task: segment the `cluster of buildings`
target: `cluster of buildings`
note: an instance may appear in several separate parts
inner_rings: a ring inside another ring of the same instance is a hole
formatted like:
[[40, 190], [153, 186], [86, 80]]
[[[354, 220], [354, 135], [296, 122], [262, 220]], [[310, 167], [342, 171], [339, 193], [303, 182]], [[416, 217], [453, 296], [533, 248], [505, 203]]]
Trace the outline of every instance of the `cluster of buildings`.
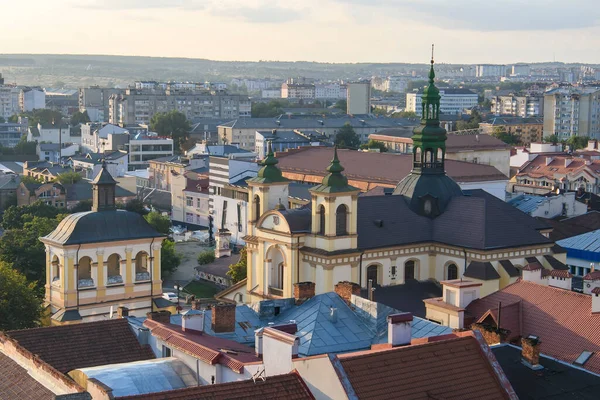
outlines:
[[[508, 151], [492, 141], [450, 136], [440, 124], [441, 93], [434, 84], [433, 62], [428, 87], [422, 98], [424, 114], [403, 154], [381, 154], [315, 146], [275, 154], [272, 141], [259, 165], [251, 161], [253, 153], [230, 145], [196, 145], [186, 156], [150, 160], [149, 177], [139, 176], [150, 196], [159, 191], [170, 192], [182, 219], [193, 209], [206, 210], [214, 228], [216, 257], [232, 260], [232, 244], [239, 238], [246, 246], [247, 276], [210, 299], [194, 300], [184, 312], [162, 296], [161, 243], [164, 239], [139, 214], [116, 209], [118, 181], [113, 178], [114, 166], [104, 160], [91, 181], [92, 211], [68, 215], [52, 233], [40, 238], [46, 249], [45, 315], [42, 328], [0, 332], [0, 398], [38, 399], [194, 399], [198, 398], [351, 399], [412, 398], [509, 399], [547, 397], [592, 399], [600, 386], [600, 276], [593, 266], [568, 265], [569, 259], [596, 257], [594, 230], [556, 242], [552, 234], [580, 228], [582, 224], [543, 219], [522, 210], [525, 200], [510, 204], [482, 189], [469, 187], [470, 179], [509, 179], [491, 165], [462, 160], [469, 151], [483, 153], [490, 164]], [[204, 268], [198, 274], [215, 277], [215, 271]]]

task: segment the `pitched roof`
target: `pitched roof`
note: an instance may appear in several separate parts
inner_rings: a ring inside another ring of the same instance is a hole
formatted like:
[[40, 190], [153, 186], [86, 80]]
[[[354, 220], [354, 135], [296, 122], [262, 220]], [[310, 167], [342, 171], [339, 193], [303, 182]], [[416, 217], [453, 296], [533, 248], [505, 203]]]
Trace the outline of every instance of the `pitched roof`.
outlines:
[[391, 398], [404, 399], [509, 399], [507, 384], [500, 383], [504, 375], [501, 369], [492, 367], [493, 357], [484, 352], [485, 343], [480, 343], [474, 335], [459, 337], [452, 335], [447, 335], [446, 339], [421, 344], [395, 348], [379, 351], [370, 351], [338, 355], [339, 364], [334, 362], [346, 391], [361, 399], [387, 399]]
[[255, 399], [294, 400], [305, 400], [314, 399], [314, 397], [302, 379], [296, 372], [287, 374], [267, 377], [264, 381], [260, 379], [240, 381], [220, 384], [199, 386], [195, 387], [155, 393], [131, 396], [118, 397], [117, 400], [200, 400], [219, 400], [226, 399], [230, 400]]
[[498, 306], [498, 302], [502, 302], [502, 317], [504, 321], [506, 308], [516, 303], [521, 302], [519, 309], [522, 325], [519, 332], [511, 332], [509, 339], [520, 335], [524, 336], [532, 334], [541, 337], [541, 351], [548, 355], [569, 363], [574, 362], [583, 351], [595, 352], [582, 367], [596, 373], [600, 373], [600, 314], [591, 314], [592, 300], [591, 296], [553, 287], [541, 285], [526, 281], [519, 280], [515, 283], [507, 286], [499, 291], [477, 300], [467, 306], [467, 313], [476, 320], [490, 310], [495, 310]]
[[540, 370], [534, 370], [521, 363], [521, 348], [503, 343], [502, 345], [492, 346], [491, 350], [520, 399], [550, 399], [573, 400], [590, 400], [597, 399], [600, 391], [600, 377], [573, 366], [558, 361], [540, 354], [540, 363], [544, 368]]
[[7, 356], [0, 352], [0, 383], [0, 399], [38, 400], [51, 400], [55, 399], [55, 395], [49, 390], [30, 375], [27, 370]]
[[590, 177], [597, 177], [599, 173], [596, 171], [600, 170], [600, 160], [593, 160], [591, 161], [581, 158], [574, 157], [569, 155], [565, 156], [557, 156], [539, 155], [532, 160], [528, 162], [519, 169], [517, 176], [526, 176], [534, 178], [561, 179], [566, 176], [574, 176], [583, 173]]
[[140, 345], [135, 335], [130, 329], [127, 319], [113, 319], [100, 321], [69, 325], [11, 331], [5, 332], [4, 334], [32, 353], [37, 355], [44, 361], [59, 371], [65, 374], [75, 369], [103, 365], [153, 359], [154, 355], [151, 349]]
[[500, 265], [510, 277], [518, 277], [520, 274], [518, 270], [512, 263], [510, 260], [500, 260], [499, 263]]
[[550, 235], [550, 239], [557, 241], [570, 237], [575, 236], [595, 230], [600, 229], [600, 212], [596, 211], [590, 211], [588, 213], [578, 216], [560, 220], [548, 219], [543, 219], [546, 224], [550, 225], [553, 229]]
[[482, 280], [491, 280], [500, 279], [500, 276], [491, 263], [487, 262], [471, 261], [464, 273], [464, 276], [471, 278]]
[[[350, 181], [354, 180], [374, 183], [395, 185], [402, 179], [409, 174], [412, 168], [412, 155], [402, 154], [362, 152], [351, 150], [338, 150], [338, 156], [341, 163], [346, 168], [344, 173]], [[279, 168], [285, 173], [298, 173], [323, 177], [326, 173], [326, 169], [331, 162], [331, 149], [327, 147], [305, 147], [291, 151], [278, 152]], [[493, 166], [446, 159], [445, 163], [447, 175], [459, 182], [506, 181], [507, 177]]]
[[557, 244], [566, 249], [569, 256], [592, 261], [600, 261], [600, 229], [575, 236], [558, 241]]
[[[451, 199], [444, 213], [432, 220], [412, 212], [402, 196], [358, 196], [358, 247], [362, 249], [374, 248], [424, 242], [436, 242], [476, 249], [488, 249], [552, 243], [538, 231], [547, 226], [481, 189], [467, 192], [468, 196], [458, 196]], [[458, 225], [462, 229], [455, 229]]]

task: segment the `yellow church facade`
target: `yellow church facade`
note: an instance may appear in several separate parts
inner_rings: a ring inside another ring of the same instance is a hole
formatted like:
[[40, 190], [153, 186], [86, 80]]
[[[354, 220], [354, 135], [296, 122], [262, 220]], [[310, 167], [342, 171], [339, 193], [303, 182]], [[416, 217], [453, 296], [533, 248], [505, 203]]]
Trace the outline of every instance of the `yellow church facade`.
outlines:
[[143, 316], [162, 304], [161, 255], [161, 244], [165, 237], [153, 229], [140, 214], [116, 209], [114, 199], [115, 182], [104, 167], [93, 182], [93, 211], [73, 214], [66, 217], [52, 233], [40, 239], [44, 243], [46, 252], [46, 273], [45, 300], [49, 311], [51, 324], [77, 323], [109, 318], [120, 307], [126, 307], [130, 315]]

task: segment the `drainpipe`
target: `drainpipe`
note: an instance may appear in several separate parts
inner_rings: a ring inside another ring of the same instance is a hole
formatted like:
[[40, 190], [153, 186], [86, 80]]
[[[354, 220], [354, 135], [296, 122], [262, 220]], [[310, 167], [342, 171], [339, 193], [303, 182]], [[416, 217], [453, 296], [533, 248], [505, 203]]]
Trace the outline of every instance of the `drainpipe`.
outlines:
[[466, 272], [467, 266], [467, 252], [465, 248], [463, 248], [464, 258], [464, 267], [463, 274], [461, 274], [461, 281], [462, 281], [464, 273]]
[[297, 239], [297, 283], [301, 282], [300, 281], [300, 272], [299, 268], [300, 264], [299, 258], [300, 254], [299, 250], [300, 238], [299, 236]]
[[[76, 265], [75, 263], [76, 271], [76, 284], [77, 302], [77, 309], [79, 312], [79, 252], [81, 245], [80, 243], [79, 245], [76, 252]], [[91, 269], [91, 264], [90, 267]]]
[[154, 311], [153, 308], [153, 261], [154, 259], [152, 251], [152, 247], [155, 240], [155, 238], [153, 238], [151, 243], [150, 246], [150, 258], [149, 256], [150, 262], [150, 269], [151, 297], [151, 312]]
[[362, 289], [362, 263], [364, 252], [363, 250], [360, 255], [359, 262], [359, 285]]

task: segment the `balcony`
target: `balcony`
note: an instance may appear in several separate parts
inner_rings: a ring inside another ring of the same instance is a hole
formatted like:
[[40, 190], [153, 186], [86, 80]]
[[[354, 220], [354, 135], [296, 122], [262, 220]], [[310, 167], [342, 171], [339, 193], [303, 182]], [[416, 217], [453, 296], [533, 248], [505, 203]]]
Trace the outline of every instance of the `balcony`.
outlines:
[[135, 276], [135, 281], [137, 282], [144, 281], [148, 281], [150, 280], [150, 276], [149, 272], [137, 272]]
[[80, 289], [87, 288], [95, 287], [93, 279], [89, 278], [91, 279], [79, 279], [78, 284], [78, 288]]
[[108, 276], [107, 279], [107, 285], [114, 285], [121, 284], [123, 283], [123, 279], [121, 275], [115, 275], [113, 276]]

